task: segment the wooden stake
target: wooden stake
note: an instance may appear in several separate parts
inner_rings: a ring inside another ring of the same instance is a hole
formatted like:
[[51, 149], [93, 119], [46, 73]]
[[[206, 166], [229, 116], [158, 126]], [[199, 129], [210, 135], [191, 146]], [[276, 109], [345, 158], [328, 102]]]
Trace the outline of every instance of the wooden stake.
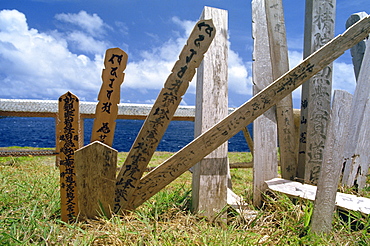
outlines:
[[332, 221], [334, 214], [335, 202], [340, 176], [341, 176], [343, 156], [345, 145], [348, 135], [349, 116], [352, 100], [352, 96], [350, 93], [343, 91], [335, 91], [334, 95], [333, 104], [330, 117], [325, 145], [325, 149], [322, 166], [318, 182], [313, 214], [311, 221], [311, 231], [315, 233], [327, 233], [331, 231], [332, 225]]
[[[278, 131], [278, 136], [280, 152], [280, 156], [281, 174], [282, 178], [287, 179], [294, 180], [296, 176], [298, 154], [295, 150], [296, 139], [295, 134], [293, 112], [292, 96], [290, 93], [288, 96], [276, 104], [276, 112]], [[289, 70], [288, 51], [286, 39], [286, 33], [282, 0], [265, 0], [265, 5], [267, 20], [267, 25], [270, 51], [273, 79], [274, 81]]]
[[81, 147], [80, 141], [81, 135], [80, 128], [79, 99], [69, 91], [59, 98], [59, 102], [57, 130], [59, 136], [57, 140], [59, 142], [57, 146], [59, 154], [60, 183], [61, 201], [61, 219], [65, 222], [72, 221], [77, 218], [79, 212], [79, 208], [77, 200], [77, 189], [76, 182], [75, 163], [74, 152]]
[[[298, 161], [298, 179], [304, 182], [316, 184], [319, 176], [323, 155], [326, 130], [330, 112], [332, 77], [332, 64], [328, 64], [325, 68], [316, 75], [309, 81], [302, 86], [301, 107], [301, 119], [300, 142]], [[304, 45], [304, 57], [306, 57], [330, 41], [334, 36], [335, 12], [336, 0], [306, 0], [305, 36]]]
[[244, 137], [245, 138], [249, 148], [250, 152], [252, 155], [253, 157], [254, 149], [254, 143], [249, 131], [247, 127], [246, 127], [242, 129]]
[[356, 152], [356, 149], [360, 143], [359, 138], [365, 134], [361, 130], [362, 125], [368, 123], [364, 121], [366, 116], [365, 114], [366, 104], [369, 99], [370, 91], [370, 53], [369, 40], [367, 40], [368, 46], [365, 52], [364, 57], [358, 79], [356, 88], [354, 94], [351, 111], [349, 131], [349, 137], [347, 141], [347, 146], [345, 150], [345, 156], [344, 165], [345, 167], [343, 175], [342, 183], [347, 186], [353, 186], [356, 179], [357, 174], [359, 166], [359, 162], [356, 163], [357, 155], [368, 155], [368, 150], [363, 150], [366, 152]]
[[[352, 60], [353, 63], [356, 80], [358, 80], [358, 76], [361, 68], [363, 57], [367, 46], [365, 40], [363, 40], [351, 48], [351, 52]], [[346, 28], [348, 28], [362, 18], [367, 16], [368, 14], [365, 12], [361, 12], [353, 14], [347, 19], [346, 24]]]
[[201, 20], [195, 26], [174, 67], [158, 97], [144, 123], [117, 177], [115, 206], [114, 211], [118, 212], [123, 209], [126, 209], [133, 193], [145, 169], [157, 147], [181, 100], [188, 87], [189, 83], [192, 79], [195, 73], [195, 69], [200, 65], [204, 54], [209, 47], [215, 35], [216, 30], [211, 20]]
[[223, 143], [239, 132], [243, 128], [278, 102], [310, 78], [336, 59], [348, 49], [366, 37], [370, 31], [370, 17], [368, 16], [328, 43], [308, 57], [298, 65], [285, 74], [226, 117], [207, 131], [203, 133], [190, 143], [140, 180], [133, 201], [132, 207], [137, 207], [159, 191]]
[[[196, 137], [211, 127], [216, 123], [228, 115], [228, 93], [227, 89], [228, 67], [228, 39], [227, 35], [228, 25], [227, 21], [228, 15], [228, 11], [209, 7], [205, 7], [200, 19], [212, 19], [215, 27], [218, 31], [197, 71], [196, 101], [195, 122], [195, 132], [194, 136]], [[229, 146], [225, 143], [211, 153], [195, 166], [192, 178], [192, 210], [211, 220], [217, 216], [227, 204], [227, 188], [229, 168], [227, 155]], [[226, 215], [224, 214], [216, 219], [226, 220]]]
[[117, 151], [109, 146], [104, 144], [99, 141], [96, 141], [80, 149], [75, 152], [76, 171], [78, 194], [78, 199], [81, 219], [92, 219], [104, 216], [110, 218], [114, 202], [115, 186], [115, 181], [117, 165]]
[[104, 63], [105, 69], [103, 69], [102, 76], [103, 83], [98, 98], [99, 101], [96, 107], [96, 113], [91, 138], [91, 142], [100, 141], [112, 147], [115, 128], [118, 111], [118, 105], [120, 101], [120, 87], [124, 79], [124, 75], [123, 71], [125, 70], [128, 58], [127, 54], [119, 48], [113, 48], [106, 51]]
[[[253, 124], [254, 146], [254, 150], [253, 159], [255, 164], [253, 171], [253, 204], [258, 207], [262, 205], [262, 195], [267, 187], [264, 181], [277, 177], [278, 173], [278, 168], [277, 149], [278, 145], [277, 140], [277, 131], [276, 112], [274, 107], [269, 110], [255, 120]], [[272, 66], [269, 45], [268, 31], [266, 18], [265, 4], [265, 0], [252, 0], [252, 26], [254, 42], [253, 59], [253, 80], [254, 86], [253, 88], [254, 94], [257, 94], [263, 89], [273, 82]]]

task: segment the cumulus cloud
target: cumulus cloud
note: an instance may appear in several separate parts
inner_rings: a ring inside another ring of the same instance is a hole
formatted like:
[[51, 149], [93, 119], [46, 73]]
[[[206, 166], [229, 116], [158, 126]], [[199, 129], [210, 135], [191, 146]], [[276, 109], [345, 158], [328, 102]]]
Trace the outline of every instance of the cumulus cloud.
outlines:
[[102, 56], [96, 55], [93, 60], [86, 56], [74, 54], [68, 50], [68, 41], [64, 39], [57, 39], [52, 36], [45, 33], [40, 33], [35, 29], [29, 28], [24, 14], [16, 10], [1, 10], [0, 15], [0, 77], [1, 79], [0, 96], [4, 98], [24, 98], [47, 99], [56, 99], [68, 90], [78, 94], [82, 98], [87, 98], [93, 100], [92, 95], [97, 93], [101, 83], [100, 76], [103, 60]]

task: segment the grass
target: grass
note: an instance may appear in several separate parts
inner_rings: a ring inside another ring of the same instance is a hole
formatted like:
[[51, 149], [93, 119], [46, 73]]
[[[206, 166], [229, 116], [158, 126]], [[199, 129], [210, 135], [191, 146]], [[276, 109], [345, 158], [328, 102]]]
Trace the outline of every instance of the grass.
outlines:
[[[309, 233], [309, 224], [313, 206], [311, 202], [299, 199], [290, 199], [280, 194], [271, 194], [265, 197], [264, 207], [257, 210], [257, 217], [250, 219], [240, 216], [235, 216], [232, 211], [228, 211], [230, 216], [227, 224], [215, 224], [189, 212], [191, 197], [191, 174], [187, 172], [129, 215], [123, 216], [116, 215], [109, 219], [92, 220], [67, 224], [60, 220], [59, 187], [59, 172], [55, 165], [55, 157], [40, 157], [0, 158], [0, 245], [258, 245], [370, 245], [370, 219], [358, 213], [336, 213], [334, 221], [334, 228], [331, 234], [318, 236]], [[243, 196], [250, 205], [252, 197], [252, 169], [231, 169], [234, 192]], [[251, 157], [245, 153], [229, 153], [230, 163], [249, 161]], [[164, 152], [157, 152], [149, 165], [156, 166], [173, 154]], [[123, 163], [126, 153], [119, 153], [119, 166]], [[370, 197], [370, 190], [361, 191], [361, 195]]]

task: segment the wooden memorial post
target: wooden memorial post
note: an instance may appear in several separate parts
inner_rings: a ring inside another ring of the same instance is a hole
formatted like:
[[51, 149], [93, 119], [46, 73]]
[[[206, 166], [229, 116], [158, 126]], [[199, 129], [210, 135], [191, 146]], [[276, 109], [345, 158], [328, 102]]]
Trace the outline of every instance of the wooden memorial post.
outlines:
[[159, 191], [210, 153], [215, 149], [240, 131], [258, 117], [314, 75], [330, 64], [347, 50], [365, 38], [370, 32], [370, 15], [351, 27], [344, 33], [340, 35], [302, 61], [302, 62], [278, 79], [215, 125], [195, 139], [181, 150], [172, 156], [140, 180], [137, 185], [135, 193], [132, 198], [133, 202], [132, 208], [137, 207]]
[[[332, 78], [332, 64], [330, 64], [310, 80], [303, 84], [302, 88], [301, 105], [301, 118], [300, 141], [298, 160], [298, 170], [297, 172], [298, 180], [307, 183], [316, 184], [319, 176], [323, 155], [327, 124], [329, 119], [331, 98]], [[334, 36], [335, 12], [336, 0], [306, 0], [305, 36], [304, 39], [304, 57], [306, 57], [330, 41]]]
[[356, 179], [360, 178], [357, 182], [358, 188], [363, 188], [366, 184], [366, 177], [369, 167], [367, 157], [369, 154], [369, 150], [370, 144], [368, 140], [369, 136], [368, 128], [370, 127], [369, 112], [370, 102], [369, 104], [370, 94], [370, 53], [369, 40], [366, 40], [368, 45], [365, 52], [363, 61], [361, 66], [352, 104], [349, 131], [349, 137], [347, 142], [347, 146], [345, 150], [345, 166], [342, 183], [348, 186], [354, 186]]
[[[222, 119], [228, 115], [228, 93], [227, 89], [228, 67], [227, 62], [228, 58], [227, 29], [228, 31], [227, 12], [228, 11], [209, 7], [205, 7], [200, 19], [212, 19], [217, 32], [215, 37], [200, 66], [197, 71], [197, 84], [195, 120], [195, 137], [196, 137]], [[228, 144], [224, 143], [195, 166], [192, 181], [192, 210], [212, 220], [227, 204], [227, 189], [229, 168], [227, 155], [228, 151]]]
[[189, 83], [192, 79], [195, 73], [195, 69], [200, 65], [204, 55], [212, 41], [215, 35], [216, 30], [213, 24], [212, 20], [200, 20], [195, 26], [186, 44], [180, 54], [179, 59], [175, 64], [172, 72], [167, 79], [165, 84], [138, 134], [134, 143], [117, 177], [115, 206], [114, 211], [117, 212], [130, 208], [132, 200], [131, 198], [145, 169], [156, 149], [182, 98], [188, 87]]
[[[353, 47], [351, 49], [352, 61], [353, 63], [356, 80], [358, 80], [358, 77], [360, 70], [364, 54], [367, 46], [366, 47], [366, 42], [367, 41], [363, 40]], [[346, 24], [346, 28], [348, 28], [362, 18], [366, 17], [368, 14], [365, 12], [361, 12], [353, 14], [347, 19]]]
[[[294, 180], [296, 176], [297, 162], [298, 154], [295, 147], [296, 141], [293, 111], [292, 96], [291, 94], [276, 104], [276, 112], [278, 131], [278, 136], [280, 152], [280, 158], [281, 174], [282, 178], [287, 179]], [[289, 70], [288, 52], [283, 7], [282, 0], [265, 0], [265, 5], [267, 20], [267, 24], [272, 70], [273, 80], [277, 79]]]
[[346, 139], [347, 141], [348, 133], [349, 117], [352, 99], [352, 95], [346, 91], [334, 91], [333, 106], [331, 111], [325, 144], [325, 148], [322, 166], [318, 182], [316, 195], [311, 223], [311, 231], [317, 233], [327, 233], [331, 231], [336, 199], [337, 191], [342, 169], [342, 162]]
[[111, 213], [113, 209], [115, 190], [115, 183], [117, 164], [117, 151], [109, 146], [98, 141], [96, 141], [80, 149], [75, 152], [77, 185], [78, 191], [78, 199], [81, 219], [92, 219], [101, 216], [111, 217]]
[[57, 146], [59, 154], [60, 183], [61, 201], [61, 217], [62, 221], [67, 222], [76, 219], [79, 213], [79, 208], [77, 200], [77, 193], [74, 152], [81, 147], [80, 117], [79, 112], [79, 100], [76, 96], [69, 92], [68, 92], [59, 98], [58, 112], [57, 130], [59, 137], [57, 140], [59, 142]]
[[[277, 177], [278, 173], [277, 146], [277, 129], [275, 108], [271, 108], [255, 120], [253, 124], [254, 150], [253, 189], [253, 202], [255, 206], [262, 206], [262, 194], [265, 190], [267, 188], [264, 181]], [[271, 83], [273, 79], [271, 60], [268, 35], [265, 6], [265, 0], [252, 0], [252, 28], [254, 41], [253, 60], [253, 80], [254, 86], [253, 88], [255, 96], [257, 94]], [[261, 107], [258, 103], [254, 107]]]
[[112, 147], [115, 128], [118, 111], [118, 105], [120, 101], [120, 87], [124, 79], [124, 75], [123, 71], [125, 70], [128, 58], [127, 54], [119, 48], [113, 48], [106, 51], [104, 63], [105, 69], [103, 69], [102, 76], [103, 83], [98, 96], [99, 101], [96, 107], [96, 113], [91, 138], [91, 142], [98, 140]]

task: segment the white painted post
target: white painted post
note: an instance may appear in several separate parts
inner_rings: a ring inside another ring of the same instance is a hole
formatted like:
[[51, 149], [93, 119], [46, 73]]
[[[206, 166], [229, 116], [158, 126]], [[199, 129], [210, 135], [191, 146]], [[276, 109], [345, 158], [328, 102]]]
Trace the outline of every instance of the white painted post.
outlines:
[[[255, 120], [253, 124], [254, 148], [254, 178], [253, 182], [254, 186], [253, 193], [253, 202], [255, 206], [262, 206], [262, 194], [266, 188], [264, 181], [277, 177], [278, 162], [277, 159], [277, 135], [276, 114], [275, 107], [273, 107]], [[254, 42], [253, 61], [253, 72], [254, 94], [256, 94], [273, 82], [273, 78], [270, 52], [265, 7], [265, 0], [252, 0], [252, 27]], [[258, 108], [263, 106], [257, 103], [254, 107]]]
[[[332, 77], [332, 63], [317, 74], [310, 80], [304, 83], [302, 87], [300, 145], [299, 150], [297, 175], [299, 180], [308, 183], [316, 184], [319, 176], [323, 156], [326, 131], [330, 112]], [[306, 0], [305, 34], [304, 41], [304, 57], [306, 57], [330, 41], [334, 36], [335, 12], [336, 4], [336, 0]]]
[[342, 162], [344, 154], [345, 143], [348, 135], [348, 129], [349, 117], [352, 99], [352, 95], [345, 91], [335, 91], [334, 94], [333, 103], [327, 133], [327, 138], [325, 142], [325, 148], [322, 165], [318, 182], [316, 195], [311, 223], [311, 231], [317, 233], [327, 233], [331, 231], [332, 225], [332, 221], [334, 213], [336, 196], [342, 169]]
[[[205, 7], [200, 19], [212, 19], [217, 31], [216, 35], [197, 72], [197, 86], [196, 101], [195, 124], [195, 138], [199, 135], [210, 128], [215, 124], [228, 115], [228, 93], [227, 89], [228, 73], [228, 39], [228, 11], [209, 7]], [[194, 167], [192, 187], [192, 201], [193, 211], [201, 214], [212, 220], [227, 204], [227, 195], [228, 175], [229, 169], [227, 155], [228, 147], [226, 142], [219, 147], [207, 156]]]

